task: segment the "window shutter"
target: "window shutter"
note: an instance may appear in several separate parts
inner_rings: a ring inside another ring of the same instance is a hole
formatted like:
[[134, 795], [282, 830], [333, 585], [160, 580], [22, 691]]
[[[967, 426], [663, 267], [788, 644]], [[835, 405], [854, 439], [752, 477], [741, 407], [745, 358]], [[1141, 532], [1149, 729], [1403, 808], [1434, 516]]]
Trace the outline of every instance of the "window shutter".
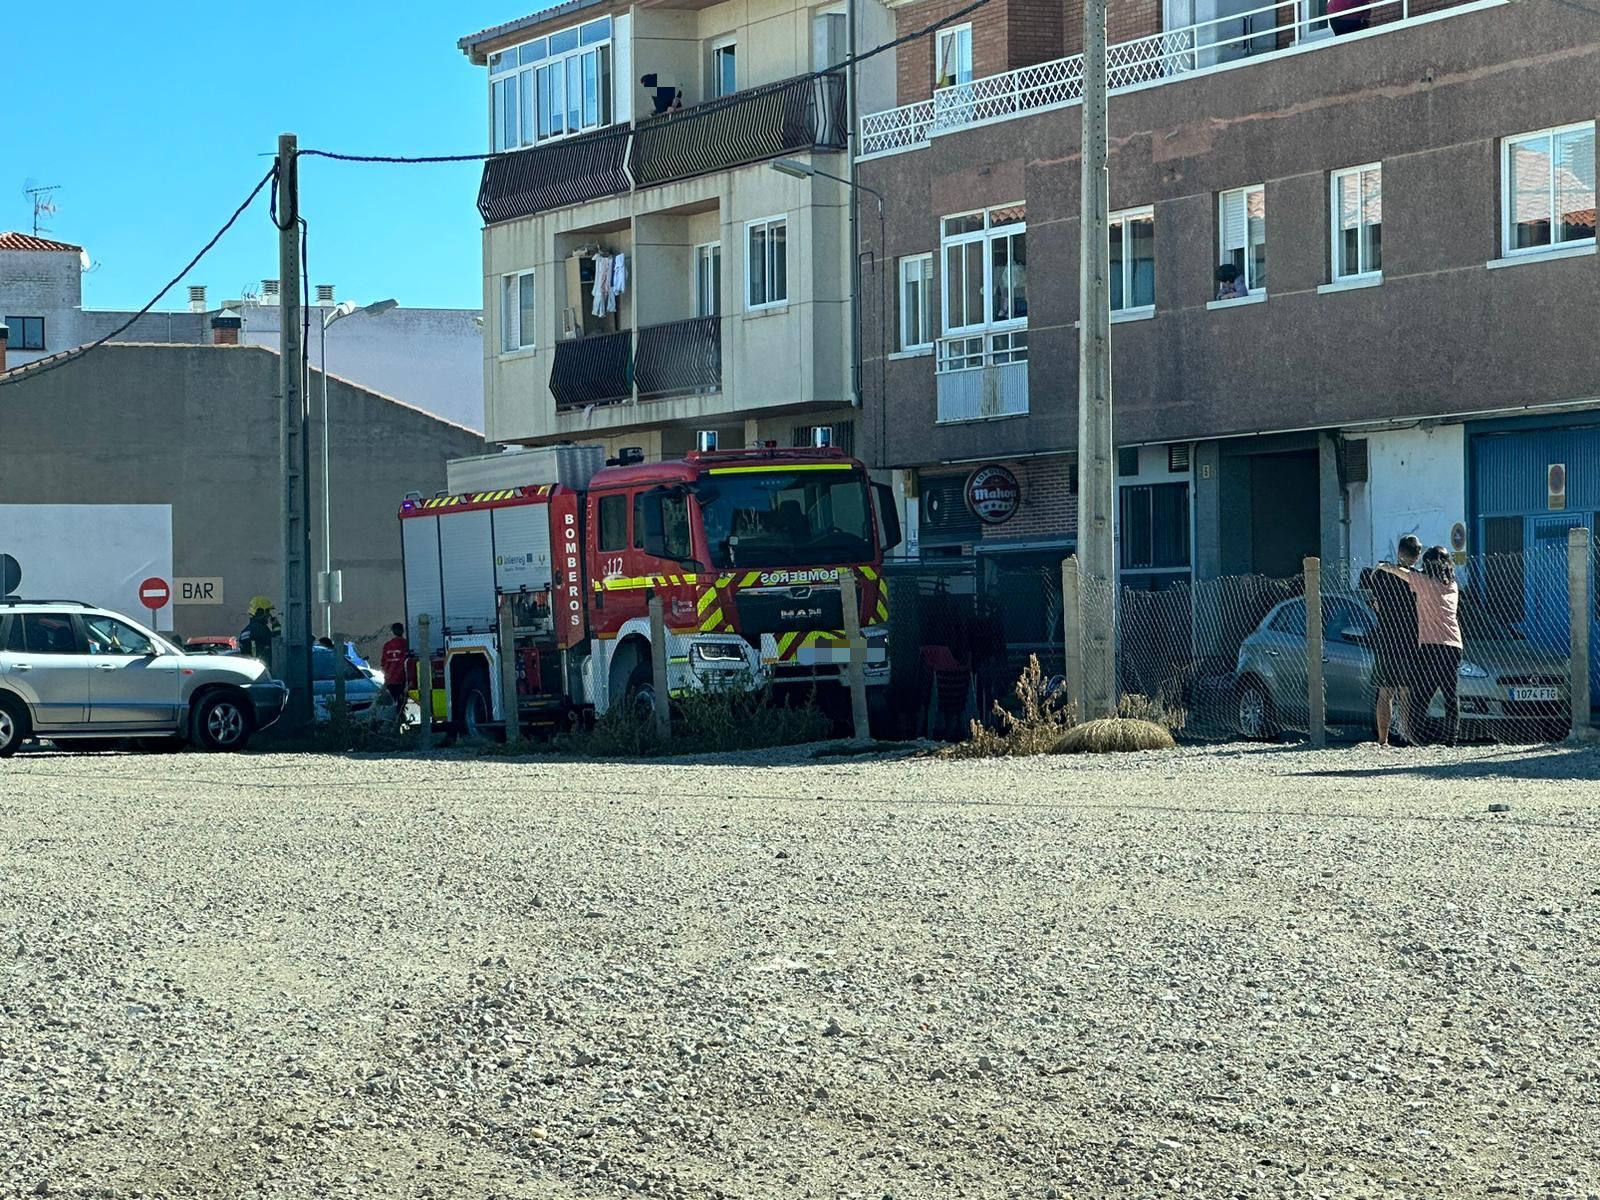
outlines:
[[1242, 191], [1224, 193], [1222, 198], [1221, 215], [1221, 249], [1224, 255], [1233, 250], [1243, 250], [1246, 245], [1247, 218], [1246, 213], [1246, 193]]
[[1174, 443], [1168, 445], [1168, 469], [1170, 473], [1187, 472], [1190, 468], [1190, 447], [1188, 443]]

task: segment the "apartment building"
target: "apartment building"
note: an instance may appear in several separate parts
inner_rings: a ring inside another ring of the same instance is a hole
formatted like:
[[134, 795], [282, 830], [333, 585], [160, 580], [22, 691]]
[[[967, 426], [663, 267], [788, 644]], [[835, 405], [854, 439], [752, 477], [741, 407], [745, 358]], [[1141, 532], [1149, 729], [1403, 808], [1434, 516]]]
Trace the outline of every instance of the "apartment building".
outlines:
[[[1600, 18], [1554, 0], [1387, 0], [1328, 14], [1325, 0], [1255, 7], [1247, 0], [1110, 0], [1111, 297], [1122, 582], [1144, 588], [1238, 573], [1296, 574], [1303, 554], [1367, 564], [1409, 532], [1466, 556], [1549, 544], [1600, 511], [1600, 358], [1595, 351], [1595, 122], [1600, 103]], [[887, 198], [886, 245], [872, 221], [860, 225], [865, 261], [863, 350], [867, 416], [860, 437], [873, 464], [895, 470], [919, 558], [977, 578], [1006, 577], [994, 564], [1049, 564], [1073, 544], [1079, 289], [1081, 10], [1072, 0], [996, 0], [897, 51], [895, 105], [861, 114], [859, 180]], [[955, 0], [890, 3], [902, 35], [961, 8]], [[1541, 604], [1549, 581], [1527, 578], [1527, 604]]]
[[[484, 229], [486, 425], [492, 443], [531, 445], [579, 439], [639, 447], [654, 459], [713, 444], [726, 448], [758, 441], [853, 448], [859, 421], [852, 297], [849, 71], [829, 69], [846, 59], [852, 18], [863, 45], [889, 39], [893, 21], [874, 0], [808, 5], [798, 0], [573, 1], [460, 39], [460, 49], [485, 72], [487, 131], [495, 156], [486, 162], [478, 201]], [[894, 103], [893, 83], [887, 78], [860, 103], [878, 109]]]

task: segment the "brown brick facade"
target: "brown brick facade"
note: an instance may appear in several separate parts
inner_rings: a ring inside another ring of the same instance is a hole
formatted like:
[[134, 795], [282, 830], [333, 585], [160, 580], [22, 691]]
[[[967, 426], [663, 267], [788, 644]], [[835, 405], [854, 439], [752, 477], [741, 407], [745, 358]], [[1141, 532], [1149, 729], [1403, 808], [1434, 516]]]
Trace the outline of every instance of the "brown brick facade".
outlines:
[[983, 541], [1023, 539], [1041, 541], [1076, 536], [1077, 528], [1076, 494], [1072, 487], [1074, 455], [999, 462], [1015, 475], [1022, 489], [1022, 503], [1016, 514], [1004, 524], [983, 527]]

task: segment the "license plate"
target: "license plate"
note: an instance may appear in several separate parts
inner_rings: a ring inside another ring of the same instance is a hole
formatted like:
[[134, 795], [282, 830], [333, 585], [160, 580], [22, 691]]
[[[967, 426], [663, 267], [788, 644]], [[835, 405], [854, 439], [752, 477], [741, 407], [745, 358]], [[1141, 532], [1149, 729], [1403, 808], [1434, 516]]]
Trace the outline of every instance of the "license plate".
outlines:
[[1553, 702], [1558, 699], [1558, 690], [1554, 687], [1519, 686], [1510, 688], [1510, 699], [1514, 701]]

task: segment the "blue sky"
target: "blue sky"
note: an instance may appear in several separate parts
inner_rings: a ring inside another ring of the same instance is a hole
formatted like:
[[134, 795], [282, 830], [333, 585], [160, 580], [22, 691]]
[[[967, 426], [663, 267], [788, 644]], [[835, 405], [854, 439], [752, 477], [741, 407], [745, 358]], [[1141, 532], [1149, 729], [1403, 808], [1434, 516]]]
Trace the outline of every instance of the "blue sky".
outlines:
[[[455, 46], [460, 36], [547, 6], [539, 0], [457, 0], [449, 4], [363, 0], [290, 0], [279, 4], [59, 2], [8, 6], [0, 84], [10, 116], [0, 150], [0, 229], [30, 230], [32, 210], [22, 190], [28, 182], [60, 185], [48, 236], [84, 246], [98, 266], [83, 281], [87, 308], [139, 308], [204, 244], [265, 171], [279, 132], [296, 132], [302, 146], [358, 153], [461, 153], [486, 151], [486, 79]], [[408, 306], [478, 307], [481, 303], [481, 245], [476, 200], [479, 165], [380, 166], [302, 160], [303, 212], [309, 224], [312, 283], [332, 282], [343, 297], [364, 301], [391, 296]], [[184, 282], [208, 284], [213, 303], [278, 274], [276, 242], [263, 197]], [[160, 307], [183, 308], [188, 297], [180, 285]]]

